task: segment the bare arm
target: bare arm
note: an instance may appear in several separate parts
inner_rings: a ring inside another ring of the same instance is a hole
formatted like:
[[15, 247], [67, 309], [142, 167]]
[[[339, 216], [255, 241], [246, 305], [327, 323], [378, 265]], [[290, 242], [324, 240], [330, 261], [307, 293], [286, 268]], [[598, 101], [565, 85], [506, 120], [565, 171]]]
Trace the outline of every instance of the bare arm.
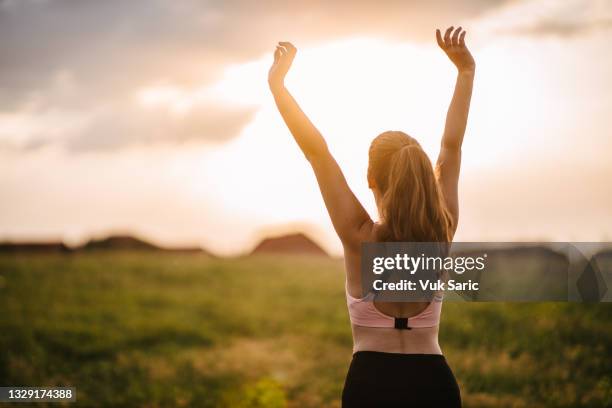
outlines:
[[350, 189], [339, 166], [329, 151], [325, 139], [304, 113], [284, 85], [284, 78], [290, 67], [296, 53], [296, 48], [288, 42], [280, 42], [274, 54], [274, 62], [270, 70], [268, 79], [271, 91], [279, 111], [295, 140], [314, 170], [325, 204], [335, 229], [345, 247], [357, 248], [372, 226], [372, 222], [368, 214]]
[[453, 218], [454, 230], [457, 226], [459, 213], [458, 202], [458, 183], [461, 160], [461, 148], [466, 128], [472, 92], [475, 69], [475, 62], [465, 44], [465, 33], [459, 26], [453, 33], [453, 27], [449, 27], [446, 31], [443, 39], [439, 30], [435, 30], [438, 44], [457, 68], [457, 78], [453, 96], [447, 113], [445, 127], [436, 168], [438, 178], [446, 203]]

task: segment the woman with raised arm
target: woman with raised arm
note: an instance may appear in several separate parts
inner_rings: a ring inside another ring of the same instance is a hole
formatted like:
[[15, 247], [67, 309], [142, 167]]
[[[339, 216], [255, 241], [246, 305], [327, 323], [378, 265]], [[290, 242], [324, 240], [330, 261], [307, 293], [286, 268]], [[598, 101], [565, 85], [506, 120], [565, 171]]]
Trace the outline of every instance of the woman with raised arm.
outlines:
[[435, 171], [429, 158], [415, 139], [400, 131], [387, 131], [377, 136], [370, 145], [367, 180], [376, 200], [380, 221], [374, 222], [352, 192], [321, 134], [304, 113], [284, 85], [284, 79], [296, 54], [296, 48], [289, 42], [280, 42], [274, 54], [274, 62], [269, 72], [269, 85], [278, 108], [288, 128], [314, 170], [324, 201], [334, 227], [343, 245], [346, 271], [346, 295], [354, 342], [353, 357], [345, 382], [342, 398], [343, 407], [394, 407], [398, 406], [433, 407], [461, 407], [459, 388], [438, 344], [438, 332], [441, 309], [441, 297], [436, 296], [431, 302], [384, 302], [361, 297], [360, 250], [362, 242], [451, 242], [458, 224], [458, 184], [462, 143], [466, 127], [476, 63], [465, 45], [465, 30], [449, 27], [443, 35], [436, 29], [437, 43], [457, 68], [457, 81], [447, 117]]

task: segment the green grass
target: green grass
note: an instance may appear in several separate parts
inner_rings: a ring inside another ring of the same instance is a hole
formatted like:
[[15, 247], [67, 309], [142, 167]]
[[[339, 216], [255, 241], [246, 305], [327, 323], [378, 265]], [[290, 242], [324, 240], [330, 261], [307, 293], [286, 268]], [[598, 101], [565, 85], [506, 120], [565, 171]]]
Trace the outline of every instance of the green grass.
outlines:
[[[68, 385], [77, 387], [78, 406], [209, 407], [338, 407], [344, 376], [350, 360], [352, 341], [343, 290], [343, 262], [323, 259], [264, 257], [227, 260], [210, 259], [205, 256], [126, 252], [67, 255], [0, 255], [0, 385], [46, 386]], [[612, 406], [612, 304], [595, 305], [560, 303], [533, 304], [469, 303], [446, 302], [443, 309], [440, 342], [460, 384], [465, 407], [601, 407]]]

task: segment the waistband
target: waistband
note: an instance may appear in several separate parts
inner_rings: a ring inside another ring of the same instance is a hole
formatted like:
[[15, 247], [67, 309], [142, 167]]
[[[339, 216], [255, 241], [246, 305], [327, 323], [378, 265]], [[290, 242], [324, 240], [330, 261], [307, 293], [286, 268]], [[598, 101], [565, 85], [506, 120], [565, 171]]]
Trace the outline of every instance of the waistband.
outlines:
[[376, 351], [360, 350], [353, 353], [353, 357], [358, 357], [356, 356], [379, 358], [398, 359], [425, 360], [437, 359], [446, 360], [444, 354], [426, 354], [406, 353], [402, 353], [382, 352]]

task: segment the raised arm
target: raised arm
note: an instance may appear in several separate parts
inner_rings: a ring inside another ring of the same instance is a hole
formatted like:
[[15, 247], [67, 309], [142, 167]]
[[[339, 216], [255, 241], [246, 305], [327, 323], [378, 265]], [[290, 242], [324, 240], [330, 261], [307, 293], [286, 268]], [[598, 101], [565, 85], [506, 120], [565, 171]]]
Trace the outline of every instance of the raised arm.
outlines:
[[459, 213], [458, 202], [458, 182], [461, 160], [461, 150], [467, 122], [475, 72], [475, 62], [465, 43], [466, 32], [459, 27], [453, 31], [453, 27], [448, 27], [443, 38], [439, 29], [435, 31], [438, 44], [457, 68], [457, 77], [453, 96], [447, 113], [445, 127], [436, 168], [438, 179], [448, 207], [454, 222], [454, 230], [457, 226]]
[[314, 170], [325, 204], [335, 229], [346, 249], [351, 248], [357, 249], [372, 227], [372, 221], [367, 213], [350, 189], [339, 166], [329, 151], [325, 139], [304, 113], [284, 85], [284, 79], [292, 63], [296, 53], [296, 48], [289, 42], [280, 42], [274, 54], [274, 61], [269, 73], [268, 79], [269, 85], [279, 111], [282, 117], [297, 143]]

